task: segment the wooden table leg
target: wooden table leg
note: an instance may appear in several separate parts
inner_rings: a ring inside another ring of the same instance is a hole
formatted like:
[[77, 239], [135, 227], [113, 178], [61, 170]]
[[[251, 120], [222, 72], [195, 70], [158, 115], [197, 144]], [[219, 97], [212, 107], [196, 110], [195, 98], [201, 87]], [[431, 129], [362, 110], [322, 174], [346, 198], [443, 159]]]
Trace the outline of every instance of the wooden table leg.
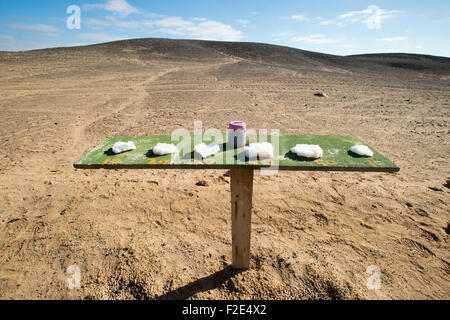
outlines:
[[248, 269], [250, 260], [250, 245], [251, 223], [252, 196], [253, 186], [253, 169], [231, 169], [231, 202], [232, 224], [232, 267], [238, 269]]

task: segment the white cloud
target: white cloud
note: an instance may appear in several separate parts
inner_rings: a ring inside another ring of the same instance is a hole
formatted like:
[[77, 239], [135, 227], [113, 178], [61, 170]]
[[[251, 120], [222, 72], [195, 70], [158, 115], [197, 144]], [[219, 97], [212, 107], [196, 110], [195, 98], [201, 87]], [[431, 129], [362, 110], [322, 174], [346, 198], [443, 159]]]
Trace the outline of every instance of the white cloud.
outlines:
[[280, 19], [287, 20], [292, 20], [290, 19], [297, 21], [297, 22], [310, 21], [311, 19], [306, 16], [301, 14], [296, 14], [298, 15], [285, 16], [281, 16]]
[[335, 43], [339, 41], [336, 39], [324, 37], [326, 36], [322, 34], [316, 34], [318, 35], [301, 36], [303, 37], [298, 36], [291, 39], [291, 42], [298, 42], [316, 44], [320, 44]]
[[335, 25], [340, 27], [344, 26], [344, 23], [340, 21], [334, 20], [325, 20], [319, 19], [320, 21], [320, 25]]
[[89, 8], [105, 10], [111, 12], [116, 13], [122, 16], [127, 16], [130, 14], [139, 12], [139, 10], [129, 4], [124, 0], [108, 0], [103, 4], [86, 4], [82, 7], [85, 9], [91, 9]]
[[250, 22], [249, 20], [243, 19], [236, 19], [236, 22], [243, 26], [243, 27], [247, 27]]
[[[183, 18], [175, 16], [174, 16], [155, 21], [155, 25], [162, 27], [175, 28], [180, 28], [180, 29], [184, 28], [188, 28], [193, 26], [196, 24], [192, 21], [188, 21], [183, 19]], [[200, 21], [198, 19], [197, 17], [194, 21]], [[204, 22], [204, 20], [202, 20], [199, 22]]]
[[378, 41], [385, 41], [389, 42], [400, 41], [406, 40], [409, 38], [405, 37], [389, 37], [385, 38], [379, 38], [375, 40]]
[[41, 24], [36, 24], [16, 23], [8, 23], [3, 25], [9, 28], [23, 31], [27, 33], [43, 36], [50, 36], [52, 37], [59, 36], [62, 31], [62, 30], [57, 27], [51, 25]]
[[243, 38], [243, 33], [240, 31], [233, 28], [229, 25], [224, 24], [220, 22], [208, 19], [194, 20], [186, 20], [180, 17], [169, 17], [164, 19], [153, 21], [153, 25], [160, 28], [160, 31], [171, 34], [190, 37], [202, 40], [204, 40], [238, 41]]
[[281, 42], [282, 40], [280, 39], [284, 38], [284, 40], [288, 37], [290, 37], [294, 35], [295, 33], [293, 31], [289, 30], [290, 31], [280, 32], [282, 33], [273, 34], [271, 35], [272, 39], [272, 41], [277, 42]]
[[393, 15], [401, 11], [396, 10], [388, 10], [382, 9], [375, 5], [371, 5], [366, 9], [358, 11], [353, 11], [340, 15], [339, 19], [350, 22], [361, 22], [365, 23], [368, 29], [380, 29], [383, 21], [389, 18], [393, 17]]
[[290, 18], [299, 22], [308, 21], [310, 21], [310, 19], [304, 15], [298, 14], [300, 15], [292, 15]]
[[294, 35], [294, 33], [291, 29], [290, 31], [287, 31], [275, 34], [272, 34], [272, 37], [280, 38], [281, 37], [286, 37]]
[[201, 21], [199, 22], [207, 21], [207, 19], [206, 18], [197, 17], [190, 19], [193, 21]]

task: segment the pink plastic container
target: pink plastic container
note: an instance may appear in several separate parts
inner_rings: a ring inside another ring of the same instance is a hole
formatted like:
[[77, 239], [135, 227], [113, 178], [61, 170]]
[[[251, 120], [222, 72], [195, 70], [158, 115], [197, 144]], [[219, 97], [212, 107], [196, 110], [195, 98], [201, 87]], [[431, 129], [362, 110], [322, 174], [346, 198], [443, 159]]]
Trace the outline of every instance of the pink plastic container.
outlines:
[[239, 148], [245, 146], [246, 140], [246, 123], [242, 121], [233, 121], [229, 123], [228, 130], [228, 145], [232, 147], [233, 148]]

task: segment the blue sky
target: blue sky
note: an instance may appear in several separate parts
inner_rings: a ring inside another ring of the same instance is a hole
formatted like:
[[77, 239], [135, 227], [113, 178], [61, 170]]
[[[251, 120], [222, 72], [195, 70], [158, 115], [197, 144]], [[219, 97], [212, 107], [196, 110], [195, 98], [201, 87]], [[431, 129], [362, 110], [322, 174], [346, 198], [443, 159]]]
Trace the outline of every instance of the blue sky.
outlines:
[[[0, 0], [0, 50], [14, 51], [63, 46], [83, 45], [123, 39], [153, 37], [162, 38], [260, 42], [288, 46], [308, 50], [341, 55], [387, 52], [402, 52], [428, 54], [450, 57], [450, 1], [432, 0], [363, 1], [337, 0], [332, 1], [270, 0], [175, 0], [155, 1], [133, 0], [36, 1]], [[68, 28], [67, 20], [75, 11], [66, 12], [70, 5], [79, 6], [81, 19], [72, 19]], [[80, 28], [73, 28], [78, 20]]]

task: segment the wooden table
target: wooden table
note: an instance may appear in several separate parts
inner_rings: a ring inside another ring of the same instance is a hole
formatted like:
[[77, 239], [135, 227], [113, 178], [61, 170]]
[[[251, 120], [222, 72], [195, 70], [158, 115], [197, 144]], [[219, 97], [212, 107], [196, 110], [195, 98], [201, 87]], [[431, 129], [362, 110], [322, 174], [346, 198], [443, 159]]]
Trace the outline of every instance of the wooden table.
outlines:
[[[244, 159], [244, 148], [234, 149], [226, 147], [226, 136], [214, 136], [208, 141], [202, 141], [202, 136], [160, 136], [116, 137], [107, 139], [74, 164], [75, 168], [86, 169], [230, 169], [231, 181], [232, 258], [232, 267], [240, 269], [248, 269], [250, 258], [250, 246], [251, 216], [253, 185], [253, 174], [255, 169], [268, 170], [338, 171], [379, 172], [399, 172], [399, 167], [369, 146], [374, 153], [373, 157], [362, 157], [350, 152], [350, 147], [357, 144], [367, 145], [357, 138], [352, 136], [296, 135], [280, 135], [278, 136], [268, 136], [266, 140], [274, 145], [274, 155], [273, 159], [255, 160]], [[315, 144], [320, 145], [324, 152], [320, 159], [313, 159], [301, 158], [289, 151], [295, 144]], [[202, 142], [211, 143], [211, 139], [221, 146], [221, 151], [210, 158], [203, 159], [193, 152], [194, 145]], [[172, 155], [157, 156], [151, 151], [158, 142], [176, 144], [179, 152]], [[120, 141], [133, 141], [137, 149], [120, 154], [114, 154], [111, 149], [114, 143]], [[251, 142], [259, 141], [260, 137], [251, 134], [246, 138]]]

